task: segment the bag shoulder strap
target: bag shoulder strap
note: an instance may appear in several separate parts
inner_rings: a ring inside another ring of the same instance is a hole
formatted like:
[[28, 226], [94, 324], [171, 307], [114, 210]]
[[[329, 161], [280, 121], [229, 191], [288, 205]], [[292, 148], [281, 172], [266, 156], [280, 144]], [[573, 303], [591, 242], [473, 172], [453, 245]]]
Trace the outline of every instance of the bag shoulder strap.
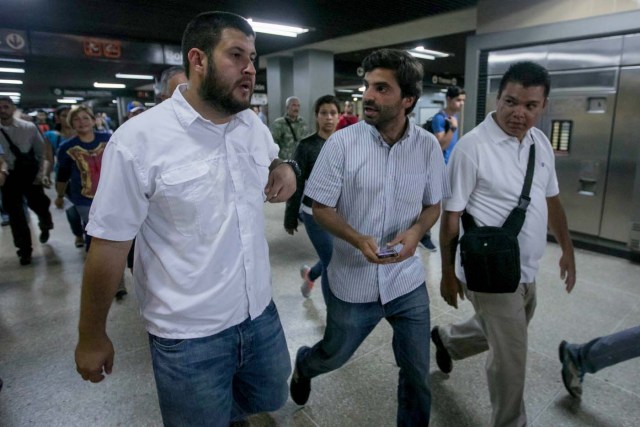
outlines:
[[[535, 165], [535, 141], [532, 136], [533, 143], [530, 147], [528, 163], [523, 186], [518, 204], [507, 218], [502, 227], [505, 228], [510, 229], [517, 235], [520, 231], [525, 219], [523, 219], [531, 199], [529, 195], [531, 189]], [[466, 232], [477, 226], [472, 216], [465, 210], [462, 215], [462, 222], [463, 228]]]
[[285, 119], [285, 120], [289, 127], [291, 131], [294, 138], [294, 141], [297, 141], [298, 139], [292, 125], [290, 121], [286, 116]]
[[6, 131], [2, 128], [0, 128], [0, 130], [9, 144], [10, 149], [14, 155], [16, 157], [20, 156], [22, 153], [19, 149], [13, 142]]

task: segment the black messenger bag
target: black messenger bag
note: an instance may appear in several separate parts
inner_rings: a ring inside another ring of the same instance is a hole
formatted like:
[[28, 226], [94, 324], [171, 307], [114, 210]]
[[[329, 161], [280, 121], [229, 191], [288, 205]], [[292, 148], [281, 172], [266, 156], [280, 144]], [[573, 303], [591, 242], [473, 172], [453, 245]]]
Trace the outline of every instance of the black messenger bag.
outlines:
[[531, 145], [525, 180], [519, 202], [506, 219], [502, 227], [483, 226], [479, 228], [475, 223], [473, 217], [465, 211], [462, 216], [462, 224], [465, 232], [460, 240], [461, 262], [465, 275], [468, 289], [475, 292], [494, 293], [514, 293], [519, 286], [521, 275], [519, 246], [517, 237], [524, 223], [526, 211], [530, 201], [529, 197], [532, 181], [535, 162], [535, 143]]
[[32, 183], [35, 179], [39, 171], [40, 165], [35, 155], [33, 146], [28, 153], [23, 153], [14, 143], [4, 129], [0, 129], [0, 130], [9, 144], [9, 147], [14, 156], [14, 165], [13, 169], [10, 173], [13, 177], [14, 182]]

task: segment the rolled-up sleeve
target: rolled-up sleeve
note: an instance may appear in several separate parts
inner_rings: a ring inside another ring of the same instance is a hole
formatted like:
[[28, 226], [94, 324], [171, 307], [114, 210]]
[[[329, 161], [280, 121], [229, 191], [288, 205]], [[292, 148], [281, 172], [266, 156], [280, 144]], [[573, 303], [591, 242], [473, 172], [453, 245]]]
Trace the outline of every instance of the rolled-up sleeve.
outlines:
[[91, 207], [89, 222], [87, 226], [87, 233], [92, 236], [108, 240], [121, 241], [133, 240], [147, 216], [149, 206], [148, 185], [146, 174], [129, 151], [112, 138], [103, 155], [101, 175], [96, 194]]
[[334, 135], [329, 138], [325, 143], [317, 159], [305, 188], [304, 194], [321, 204], [332, 207], [336, 206], [341, 194], [344, 177], [344, 141]]

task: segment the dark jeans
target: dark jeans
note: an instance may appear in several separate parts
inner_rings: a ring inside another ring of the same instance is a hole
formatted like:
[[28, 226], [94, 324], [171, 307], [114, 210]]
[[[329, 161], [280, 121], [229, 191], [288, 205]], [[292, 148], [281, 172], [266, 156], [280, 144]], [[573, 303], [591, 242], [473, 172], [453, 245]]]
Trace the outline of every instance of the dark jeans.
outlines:
[[572, 358], [582, 373], [595, 373], [602, 369], [633, 358], [640, 357], [640, 325], [610, 335], [597, 338], [585, 344], [568, 344], [567, 348]]
[[[301, 214], [305, 227], [305, 229], [311, 242], [319, 257], [319, 261], [312, 267], [309, 275], [310, 279], [314, 281], [320, 276], [325, 277], [327, 268], [331, 259], [333, 246], [333, 239], [332, 235], [322, 228], [314, 219], [312, 215], [302, 212]], [[325, 287], [325, 280], [322, 280], [322, 287], [323, 295], [326, 304], [327, 299]]]
[[80, 215], [74, 206], [71, 206], [65, 210], [66, 216], [70, 226], [72, 232], [74, 236], [79, 237], [83, 236], [84, 229]]
[[297, 368], [302, 376], [312, 378], [339, 368], [347, 361], [382, 318], [387, 319], [393, 329], [392, 345], [396, 362], [399, 367], [397, 426], [428, 426], [430, 414], [431, 392], [429, 381], [429, 356], [430, 317], [429, 302], [426, 286], [422, 284], [412, 292], [397, 298], [383, 305], [379, 302], [369, 303], [348, 303], [339, 299], [327, 288], [327, 324], [323, 339], [312, 348], [301, 354]]
[[34, 185], [28, 182], [21, 182], [15, 175], [9, 174], [2, 189], [2, 200], [3, 206], [10, 219], [10, 226], [13, 236], [14, 244], [19, 250], [18, 252], [20, 256], [29, 255], [32, 253], [32, 242], [30, 230], [23, 205], [25, 198], [27, 202], [28, 207], [36, 213], [39, 219], [39, 226], [41, 230], [50, 229], [54, 228], [51, 215], [49, 211], [50, 200], [44, 193], [42, 185]]

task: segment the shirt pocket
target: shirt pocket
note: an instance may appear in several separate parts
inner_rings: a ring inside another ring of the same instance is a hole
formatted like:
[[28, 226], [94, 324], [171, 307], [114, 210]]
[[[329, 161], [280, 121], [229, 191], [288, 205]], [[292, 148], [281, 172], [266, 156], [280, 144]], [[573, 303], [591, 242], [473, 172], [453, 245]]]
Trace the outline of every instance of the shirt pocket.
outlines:
[[218, 233], [223, 221], [224, 193], [226, 186], [224, 171], [218, 165], [203, 161], [200, 161], [161, 173], [161, 178], [163, 185], [163, 197], [168, 207], [175, 227], [180, 234], [187, 236], [193, 236], [197, 234], [206, 237], [210, 237]]
[[252, 200], [258, 200], [259, 198], [260, 203], [264, 202], [264, 189], [268, 181], [270, 161], [266, 154], [258, 153], [252, 153], [250, 154], [243, 154], [239, 155], [239, 160], [244, 172], [243, 177], [244, 184], [247, 191], [247, 195]]

